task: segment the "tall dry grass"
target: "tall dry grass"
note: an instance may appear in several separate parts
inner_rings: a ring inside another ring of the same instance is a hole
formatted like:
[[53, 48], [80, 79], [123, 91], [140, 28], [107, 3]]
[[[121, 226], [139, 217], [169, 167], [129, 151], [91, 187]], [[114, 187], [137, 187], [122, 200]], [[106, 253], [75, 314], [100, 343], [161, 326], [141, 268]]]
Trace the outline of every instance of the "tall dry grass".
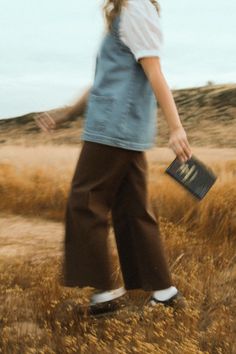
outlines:
[[[63, 221], [65, 206], [76, 160], [80, 154], [68, 148], [62, 149], [45, 147], [45, 149], [35, 149], [31, 149], [31, 155], [24, 155], [27, 149], [21, 148], [23, 153], [20, 158], [10, 150], [8, 159], [0, 159], [0, 211], [10, 212], [47, 218], [59, 221]], [[234, 242], [236, 238], [236, 159], [225, 160], [222, 156], [217, 162], [208, 160], [207, 162], [218, 176], [218, 180], [206, 197], [200, 202], [173, 181], [163, 172], [170, 160], [150, 163], [149, 170], [149, 192], [150, 200], [156, 214], [165, 217], [174, 223], [184, 225], [187, 229], [196, 231], [198, 235], [219, 243], [224, 239]], [[67, 156], [71, 156], [70, 161]]]
[[236, 348], [235, 343], [235, 311], [236, 307], [235, 294], [236, 273], [235, 260], [235, 250], [225, 241], [220, 247], [196, 238], [194, 234], [189, 235], [183, 227], [175, 225], [160, 216], [160, 227], [170, 265], [174, 283], [185, 295], [189, 303], [189, 308], [175, 311], [162, 305], [158, 305], [151, 310], [146, 308], [139, 312], [141, 302], [148, 294], [141, 291], [131, 291], [129, 295], [129, 303], [133, 305], [133, 310], [123, 310], [110, 317], [97, 319], [77, 313], [74, 304], [87, 304], [92, 288], [87, 287], [83, 289], [62, 288], [58, 283], [61, 267], [61, 257], [51, 257], [42, 263], [27, 259], [21, 260], [16, 259], [9, 261], [0, 260], [0, 347], [2, 353], [106, 353], [156, 353], [160, 354], [171, 353], [183, 354], [202, 353], [234, 353]]
[[164, 168], [155, 167], [152, 172], [152, 181], [149, 186], [151, 202], [157, 214], [165, 217], [176, 224], [180, 224], [185, 226], [187, 230], [194, 230], [199, 236], [211, 241], [219, 244], [225, 239], [235, 244], [236, 238], [236, 190], [235, 186], [236, 182], [236, 160], [230, 160], [225, 162], [223, 161], [211, 163], [211, 166], [218, 178], [215, 184], [204, 199], [200, 201], [193, 197], [175, 182], [164, 174]]
[[[225, 160], [223, 156], [218, 162], [207, 160], [218, 176], [217, 183], [202, 202], [198, 202], [162, 173], [170, 159], [163, 160], [152, 161], [149, 167], [149, 184], [150, 200], [159, 219], [161, 232], [174, 283], [188, 299], [189, 307], [178, 311], [158, 305], [151, 310], [145, 307], [140, 311], [140, 304], [149, 294], [140, 290], [130, 292], [129, 301], [133, 306], [133, 310], [123, 310], [110, 317], [98, 319], [78, 314], [75, 310], [74, 304], [88, 303], [92, 288], [62, 288], [57, 281], [61, 270], [61, 257], [51, 251], [51, 256], [42, 262], [26, 256], [24, 258], [0, 256], [0, 353], [81, 353], [85, 354], [112, 353], [203, 354], [234, 354], [236, 350], [235, 334], [236, 330], [236, 305], [235, 288], [236, 284], [235, 247], [236, 232], [235, 223], [235, 189], [236, 161], [233, 159]], [[0, 161], [0, 211], [19, 214], [28, 219], [32, 216], [37, 216], [43, 219], [62, 221], [69, 186], [77, 156], [77, 151], [46, 148], [31, 150], [25, 149], [17, 152], [10, 149]], [[8, 242], [5, 237], [0, 243], [1, 246]], [[36, 247], [47, 247], [41, 241]], [[43, 227], [39, 226], [38, 232], [42, 233]], [[114, 262], [118, 261], [114, 252]]]

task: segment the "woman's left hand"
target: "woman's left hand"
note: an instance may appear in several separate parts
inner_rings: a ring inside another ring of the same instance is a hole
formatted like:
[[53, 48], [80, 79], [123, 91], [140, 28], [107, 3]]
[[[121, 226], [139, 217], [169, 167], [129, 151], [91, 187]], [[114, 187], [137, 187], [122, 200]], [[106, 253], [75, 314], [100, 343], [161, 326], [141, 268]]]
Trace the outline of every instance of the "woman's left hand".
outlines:
[[184, 163], [185, 162], [192, 157], [192, 153], [187, 137], [186, 133], [183, 127], [182, 126], [177, 128], [171, 132], [169, 140], [168, 145], [174, 152], [177, 156], [180, 161]]

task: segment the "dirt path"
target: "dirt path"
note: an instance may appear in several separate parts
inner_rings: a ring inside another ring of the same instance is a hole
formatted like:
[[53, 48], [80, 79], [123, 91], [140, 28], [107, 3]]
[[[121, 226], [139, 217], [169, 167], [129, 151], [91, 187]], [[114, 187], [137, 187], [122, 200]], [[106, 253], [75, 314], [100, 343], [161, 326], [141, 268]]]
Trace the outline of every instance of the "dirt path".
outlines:
[[[39, 262], [46, 260], [49, 257], [62, 255], [63, 251], [64, 235], [64, 222], [56, 222], [38, 218], [16, 215], [0, 213], [0, 259], [25, 258], [32, 260], [30, 261]], [[112, 242], [112, 228], [110, 228], [109, 236]], [[112, 243], [113, 246], [116, 244]]]
[[11, 258], [19, 258], [27, 256], [27, 258], [37, 261], [43, 260], [50, 256], [60, 255], [62, 251], [63, 233], [63, 224], [55, 222], [33, 218], [26, 218], [21, 216], [1, 214], [0, 217], [0, 259]]
[[[236, 148], [220, 148], [198, 147], [192, 147], [192, 152], [198, 157], [204, 161], [208, 162], [210, 161], [212, 162], [232, 160], [236, 160]], [[166, 163], [167, 161], [175, 158], [175, 156], [172, 150], [168, 148], [152, 148], [154, 149], [150, 149], [147, 153], [148, 158], [150, 162], [156, 162], [162, 163], [160, 162]]]
[[[61, 223], [36, 218], [32, 218], [16, 215], [0, 214], [0, 258], [19, 257], [27, 257], [36, 261], [45, 259], [49, 256], [63, 254], [64, 225]], [[66, 175], [67, 167], [73, 171], [73, 169], [80, 152], [80, 147], [55, 146], [25, 147], [7, 146], [0, 149], [0, 164], [8, 163], [14, 166], [21, 167], [27, 165], [31, 168], [44, 166], [52, 168], [55, 174], [55, 169], [61, 173]], [[223, 163], [229, 160], [236, 160], [236, 149], [232, 148], [208, 148], [194, 148], [193, 151], [197, 157], [207, 162], [218, 162]], [[174, 158], [174, 153], [169, 148], [154, 148], [146, 152], [150, 165], [155, 164], [166, 164]]]
[[[54, 168], [62, 170], [73, 167], [80, 153], [81, 147], [80, 145], [71, 147], [67, 145], [56, 146], [50, 145], [42, 145], [34, 147], [17, 146], [13, 145], [10, 145], [1, 147], [0, 152], [0, 163], [14, 163], [15, 166], [29, 165], [32, 167], [36, 166], [37, 167], [47, 165]], [[195, 155], [204, 161], [219, 161], [236, 160], [236, 148], [220, 148], [198, 147], [192, 147], [192, 150]], [[156, 148], [156, 147], [146, 151], [147, 157], [150, 163], [167, 163], [172, 160], [175, 156], [172, 150], [166, 147], [162, 148]]]

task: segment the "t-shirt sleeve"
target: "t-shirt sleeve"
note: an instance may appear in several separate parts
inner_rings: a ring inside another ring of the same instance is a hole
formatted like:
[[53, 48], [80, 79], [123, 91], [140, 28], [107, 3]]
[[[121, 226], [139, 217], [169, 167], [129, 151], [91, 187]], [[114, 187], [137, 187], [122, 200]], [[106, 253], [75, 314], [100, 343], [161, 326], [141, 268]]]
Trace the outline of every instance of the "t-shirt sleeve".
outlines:
[[127, 46], [128, 46], [137, 61], [143, 57], [156, 56], [161, 57], [163, 48], [163, 36], [159, 14], [153, 4], [148, 0], [128, 0], [127, 6], [123, 7], [121, 11], [119, 31], [120, 40]]

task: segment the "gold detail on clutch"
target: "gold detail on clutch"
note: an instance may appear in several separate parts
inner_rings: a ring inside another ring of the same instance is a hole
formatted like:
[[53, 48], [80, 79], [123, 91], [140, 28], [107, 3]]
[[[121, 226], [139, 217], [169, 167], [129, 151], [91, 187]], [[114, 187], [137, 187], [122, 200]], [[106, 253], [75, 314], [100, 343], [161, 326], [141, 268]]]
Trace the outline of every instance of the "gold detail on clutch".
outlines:
[[183, 163], [178, 169], [177, 172], [181, 171], [180, 172], [180, 176], [181, 175], [183, 181], [186, 182], [192, 182], [196, 177], [198, 173], [197, 169], [196, 171], [196, 166], [192, 165], [194, 166], [189, 167], [187, 163]]

